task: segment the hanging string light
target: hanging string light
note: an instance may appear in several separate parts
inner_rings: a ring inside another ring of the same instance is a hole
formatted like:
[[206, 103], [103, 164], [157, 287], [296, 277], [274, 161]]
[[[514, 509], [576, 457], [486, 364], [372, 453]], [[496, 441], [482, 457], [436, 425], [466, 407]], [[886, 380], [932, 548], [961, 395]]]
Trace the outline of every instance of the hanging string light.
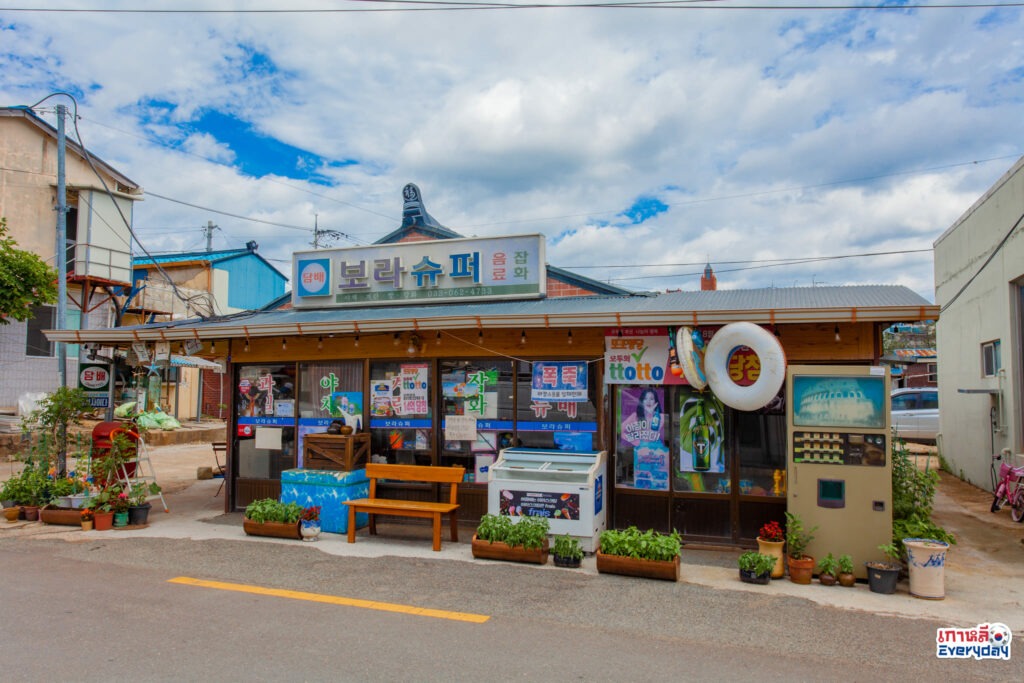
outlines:
[[567, 343], [568, 345], [572, 345], [574, 340], [573, 339], [573, 334], [572, 329], [568, 331], [567, 339]]

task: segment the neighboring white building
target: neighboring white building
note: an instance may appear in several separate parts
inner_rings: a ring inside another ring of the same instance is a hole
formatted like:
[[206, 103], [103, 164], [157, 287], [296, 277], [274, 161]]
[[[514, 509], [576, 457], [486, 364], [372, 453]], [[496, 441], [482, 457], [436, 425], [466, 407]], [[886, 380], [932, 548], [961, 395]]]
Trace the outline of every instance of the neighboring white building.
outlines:
[[942, 453], [954, 473], [976, 485], [990, 490], [990, 455], [1008, 447], [1015, 453], [1024, 453], [1024, 419], [1022, 341], [1024, 334], [1024, 156], [934, 242], [936, 304], [941, 308], [937, 328], [937, 347], [942, 360], [938, 368], [938, 378]]
[[[95, 156], [90, 167], [81, 147], [69, 137], [66, 142], [67, 268], [68, 295], [66, 329], [110, 327], [115, 324], [117, 304], [111, 297], [114, 289], [131, 286], [131, 224], [133, 203], [143, 197], [141, 187]], [[57, 176], [58, 149], [57, 130], [24, 107], [1, 107], [0, 112], [0, 216], [6, 216], [9, 232], [21, 249], [35, 253], [56, 268]], [[51, 392], [59, 386], [59, 373], [54, 347], [41, 332], [56, 327], [56, 306], [38, 308], [34, 319], [0, 326], [0, 408], [13, 409], [21, 395], [30, 392]], [[69, 386], [77, 386], [78, 346], [68, 345], [67, 377]]]

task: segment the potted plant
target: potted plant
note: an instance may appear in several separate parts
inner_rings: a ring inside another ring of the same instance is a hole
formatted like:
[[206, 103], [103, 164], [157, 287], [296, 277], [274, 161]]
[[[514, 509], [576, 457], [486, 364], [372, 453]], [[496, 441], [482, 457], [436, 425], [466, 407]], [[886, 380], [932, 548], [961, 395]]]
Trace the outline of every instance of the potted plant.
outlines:
[[94, 521], [94, 529], [98, 531], [109, 530], [113, 527], [113, 512], [110, 505], [111, 493], [109, 489], [103, 488], [98, 491], [87, 501], [86, 506], [92, 509]]
[[837, 560], [830, 551], [826, 556], [819, 561], [817, 565], [818, 576], [819, 582], [823, 585], [830, 586], [835, 585], [839, 571], [839, 564]]
[[888, 561], [865, 561], [868, 577], [869, 589], [873, 592], [885, 594], [891, 594], [895, 592], [902, 566], [900, 552], [893, 543], [878, 546], [879, 550], [885, 555]]
[[94, 524], [94, 512], [89, 508], [84, 508], [79, 512], [81, 526], [83, 531], [92, 531]]
[[148, 515], [151, 509], [151, 505], [147, 500], [150, 495], [155, 495], [161, 492], [161, 487], [155, 482], [146, 483], [141, 481], [133, 484], [130, 490], [128, 514], [129, 514], [128, 524], [132, 526], [140, 526], [148, 523]]
[[856, 583], [852, 558], [849, 554], [844, 554], [839, 557], [837, 561], [838, 565], [838, 574], [837, 578], [840, 585], [844, 587], [854, 587]]
[[518, 522], [512, 522], [510, 516], [485, 514], [482, 518], [473, 537], [471, 547], [473, 557], [481, 559], [493, 559], [541, 564], [547, 564], [549, 549], [548, 535], [550, 526], [547, 518], [530, 516], [521, 517]]
[[753, 551], [748, 551], [740, 555], [738, 559], [739, 576], [741, 581], [748, 583], [760, 584], [764, 585], [770, 583], [776, 562], [776, 558], [772, 556]]
[[634, 525], [624, 530], [606, 530], [601, 533], [596, 558], [599, 573], [610, 573], [675, 581], [679, 579], [680, 554], [682, 545], [678, 532], [674, 531], [670, 534], [662, 534], [653, 530], [642, 532]]
[[556, 538], [552, 550], [554, 557], [554, 562], [556, 566], [570, 568], [579, 568], [584, 554], [578, 539], [572, 537], [567, 533]]
[[316, 541], [321, 532], [320, 516], [321, 506], [310, 506], [302, 509], [299, 520], [300, 524], [300, 532], [303, 541]]
[[118, 487], [113, 487], [112, 496], [110, 502], [110, 507], [114, 514], [113, 523], [113, 527], [124, 527], [128, 525], [128, 512], [130, 505], [130, 501], [129, 494]]
[[771, 578], [775, 579], [783, 577], [785, 573], [784, 553], [785, 537], [785, 531], [778, 522], [773, 520], [763, 525], [760, 530], [757, 539], [759, 554], [768, 555], [776, 558], [776, 563], [771, 572]]
[[814, 558], [806, 554], [806, 549], [814, 537], [813, 533], [817, 528], [805, 529], [801, 518], [797, 515], [787, 511], [785, 514], [787, 519], [786, 534], [787, 552], [790, 580], [799, 584], [810, 584], [815, 564]]
[[299, 521], [303, 508], [296, 503], [282, 503], [272, 498], [253, 500], [246, 508], [243, 523], [243, 528], [246, 534], [282, 538], [301, 539]]

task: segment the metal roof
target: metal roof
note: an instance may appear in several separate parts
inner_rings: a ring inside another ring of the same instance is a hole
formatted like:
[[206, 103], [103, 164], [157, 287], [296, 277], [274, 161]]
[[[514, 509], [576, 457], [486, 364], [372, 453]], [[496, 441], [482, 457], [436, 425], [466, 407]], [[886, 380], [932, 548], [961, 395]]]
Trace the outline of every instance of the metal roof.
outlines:
[[763, 324], [858, 322], [873, 321], [887, 323], [938, 318], [938, 307], [902, 285], [862, 285], [858, 286], [699, 291], [625, 296], [561, 297], [522, 301], [357, 308], [285, 309], [246, 312], [206, 319], [192, 319], [110, 329], [45, 331], [50, 341], [79, 342], [127, 342], [149, 340], [213, 339], [314, 334], [468, 329], [485, 328], [643, 327], [673, 325], [721, 325], [742, 320]]

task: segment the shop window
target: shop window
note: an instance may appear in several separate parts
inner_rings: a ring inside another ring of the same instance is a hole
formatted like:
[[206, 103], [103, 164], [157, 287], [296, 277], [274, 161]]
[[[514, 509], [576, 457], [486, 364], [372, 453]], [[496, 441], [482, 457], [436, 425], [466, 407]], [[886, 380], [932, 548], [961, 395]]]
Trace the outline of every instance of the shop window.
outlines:
[[665, 491], [669, 490], [671, 456], [669, 445], [669, 419], [666, 410], [666, 389], [661, 387], [616, 385], [614, 394], [616, 418], [616, 483], [620, 486], [641, 489]]
[[597, 445], [597, 400], [599, 389], [593, 364], [582, 361], [547, 362], [518, 361], [516, 445], [527, 447], [579, 452], [595, 450]]
[[236, 432], [237, 440], [237, 471], [239, 479], [279, 479], [281, 471], [296, 467], [295, 432], [295, 365], [259, 365], [239, 366], [235, 395], [237, 418]]
[[673, 407], [671, 424], [674, 450], [673, 490], [683, 492], [713, 493], [728, 494], [731, 490], [728, 451], [726, 446], [725, 421], [726, 416], [723, 408], [712, 399], [688, 387], [677, 387], [672, 391]]
[[32, 317], [27, 320], [26, 348], [25, 352], [26, 356], [35, 357], [54, 357], [54, 345], [43, 335], [43, 330], [56, 328], [56, 308], [51, 306], [38, 306], [34, 308]]
[[369, 406], [371, 442], [371, 457], [377, 460], [382, 459], [389, 463], [432, 465], [432, 422], [430, 365], [425, 362], [376, 362], [371, 364]]
[[298, 417], [298, 440], [297, 451], [301, 459], [304, 452], [303, 439], [306, 434], [326, 432], [332, 422], [337, 421], [352, 427], [355, 432], [363, 431], [366, 418], [365, 411], [366, 402], [363, 392], [363, 375], [364, 363], [360, 361], [340, 361], [328, 363], [310, 363], [300, 365], [299, 372]]
[[[466, 481], [486, 484], [489, 465], [495, 461], [499, 450], [512, 444], [514, 407], [513, 398], [513, 366], [511, 361], [466, 361], [445, 360], [440, 363], [442, 398], [442, 447], [440, 453], [440, 465], [466, 467]], [[459, 427], [466, 429], [472, 421], [475, 439], [449, 439], [449, 428], [454, 429], [455, 423], [448, 422], [454, 416], [464, 423]]]
[[763, 496], [785, 496], [786, 448], [786, 426], [784, 414], [764, 414], [756, 412], [735, 412], [735, 418], [739, 463], [739, 475], [738, 484], [741, 494]]

